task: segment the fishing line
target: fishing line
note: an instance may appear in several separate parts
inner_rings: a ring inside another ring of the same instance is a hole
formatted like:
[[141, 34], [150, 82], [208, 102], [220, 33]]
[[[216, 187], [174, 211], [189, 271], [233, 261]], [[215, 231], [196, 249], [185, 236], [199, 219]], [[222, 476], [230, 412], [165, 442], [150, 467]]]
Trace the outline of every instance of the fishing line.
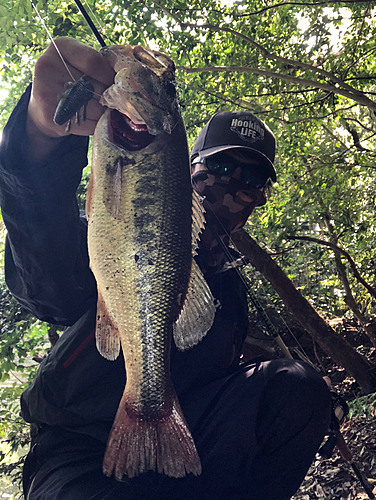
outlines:
[[[293, 359], [292, 355], [284, 342], [275, 326], [253, 292], [248, 280], [244, 277], [240, 271], [237, 263], [231, 253], [229, 249], [223, 241], [217, 231], [215, 224], [212, 224], [209, 219], [207, 222], [210, 230], [223, 251], [231, 266], [235, 271], [240, 279], [254, 307], [258, 313], [265, 326], [268, 335], [274, 338], [274, 339], [286, 358]], [[236, 250], [240, 253], [237, 248], [230, 235], [217, 216], [211, 207], [208, 206], [210, 213], [216, 220], [218, 224], [223, 230], [225, 234], [229, 239], [230, 242]], [[242, 258], [244, 265], [249, 264]], [[194, 180], [193, 183], [197, 185]]]
[[299, 348], [307, 359], [309, 359], [309, 357], [307, 353], [305, 351], [303, 347], [289, 326], [284, 319], [282, 315], [281, 316], [282, 322], [283, 322], [286, 328], [289, 332], [291, 336], [292, 336], [299, 347]]
[[[215, 218], [218, 225], [223, 231], [224, 233], [229, 239], [230, 244], [240, 253], [236, 245], [233, 241], [230, 234], [226, 229], [220, 220], [215, 213], [211, 206], [209, 204], [208, 208], [213, 217]], [[236, 262], [226, 246], [220, 238], [220, 241], [217, 240], [222, 249], [225, 253], [226, 257], [228, 257], [231, 267], [237, 268]], [[209, 227], [212, 231], [214, 236], [216, 235], [219, 236], [215, 228], [211, 225], [209, 221], [208, 222]], [[248, 263], [241, 257], [243, 264], [245, 265]], [[240, 275], [241, 278], [245, 285], [246, 285], [244, 277]], [[193, 180], [193, 184], [197, 187], [197, 183]]]
[[[68, 65], [61, 53], [55, 41], [51, 35], [49, 30], [37, 8], [33, 1], [34, 0], [30, 0], [30, 2], [45, 30], [49, 39], [53, 45], [55, 49], [70, 77], [73, 83], [77, 84], [77, 81], [70, 70]], [[98, 32], [97, 32], [100, 39], [102, 40], [103, 44], [101, 43], [103, 49], [106, 45], [103, 41]], [[101, 94], [93, 92], [93, 96], [94, 95], [100, 98]], [[88, 23], [94, 34], [95, 34], [90, 23]], [[87, 14], [84, 8], [82, 7], [86, 14], [85, 19], [86, 19]], [[84, 15], [82, 11], [80, 10], [81, 14]], [[95, 25], [94, 28], [95, 31]], [[99, 42], [98, 38], [97, 39]]]
[[85, 3], [87, 7], [90, 12], [96, 23], [100, 28], [102, 32], [103, 34], [105, 30], [104, 30], [103, 26], [98, 18], [90, 6], [88, 0], [86, 0]]
[[102, 37], [98, 31], [90, 17], [87, 13], [80, 0], [74, 0], [74, 2], [89, 26], [96, 39], [102, 47], [103, 47], [107, 46]]
[[36, 6], [33, 1], [34, 0], [30, 0], [31, 4], [34, 9], [44, 28], [51, 42], [54, 46], [65, 67], [73, 82], [77, 82], [70, 70], [54, 40], [49, 31], [49, 30], [40, 14]]

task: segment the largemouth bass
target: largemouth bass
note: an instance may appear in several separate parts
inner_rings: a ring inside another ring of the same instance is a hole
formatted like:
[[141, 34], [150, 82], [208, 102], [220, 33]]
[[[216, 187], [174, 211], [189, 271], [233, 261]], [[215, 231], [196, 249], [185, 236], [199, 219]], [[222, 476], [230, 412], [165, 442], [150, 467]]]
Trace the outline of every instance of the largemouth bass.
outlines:
[[99, 121], [94, 134], [92, 168], [87, 198], [89, 263], [97, 281], [98, 293], [96, 340], [99, 353], [113, 361], [123, 350], [126, 372], [126, 385], [111, 431], [103, 463], [103, 472], [120, 480], [124, 476], [133, 477], [149, 470], [180, 478], [188, 473], [201, 474], [200, 460], [170, 379], [169, 369], [172, 335], [179, 349], [189, 348], [198, 343], [211, 327], [215, 312], [212, 295], [192, 256], [204, 221], [199, 201], [192, 193], [186, 133], [179, 108], [174, 80], [174, 64], [167, 56], [141, 47], [125, 46], [111, 46], [102, 51], [116, 72], [115, 82], [102, 96], [101, 103], [108, 108]]

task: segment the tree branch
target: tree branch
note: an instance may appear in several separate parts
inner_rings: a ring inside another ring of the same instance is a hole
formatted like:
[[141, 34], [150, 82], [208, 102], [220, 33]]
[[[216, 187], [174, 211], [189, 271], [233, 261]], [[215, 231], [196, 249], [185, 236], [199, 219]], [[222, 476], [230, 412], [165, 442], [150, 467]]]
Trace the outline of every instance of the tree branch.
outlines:
[[347, 251], [344, 250], [333, 243], [322, 240], [317, 238], [305, 236], [300, 236], [288, 235], [285, 239], [294, 240], [301, 240], [305, 241], [314, 242], [320, 245], [326, 246], [336, 251], [345, 257], [348, 261], [355, 277], [369, 292], [372, 296], [376, 298], [376, 289], [370, 285], [363, 279], [358, 271], [355, 263]]
[[374, 128], [372, 127], [367, 127], [358, 120], [358, 119], [350, 117], [345, 117], [344, 115], [343, 119], [348, 122], [351, 121], [355, 122], [356, 123], [361, 127], [369, 132], [373, 132], [374, 130]]
[[252, 103], [243, 99], [236, 99], [236, 100], [225, 97], [223, 94], [218, 94], [212, 91], [210, 91], [200, 86], [194, 86], [189, 88], [192, 90], [196, 90], [203, 93], [213, 97], [218, 100], [224, 102], [231, 103], [229, 104], [234, 105], [252, 112], [255, 113], [255, 109], [252, 107]]
[[[371, 80], [376, 80], [376, 74], [372, 74], [368, 76], [350, 77], [343, 80], [345, 81], [354, 81]], [[376, 51], [376, 47], [372, 49], [372, 51]]]
[[311, 89], [307, 88], [309, 89], [304, 89], [285, 91], [282, 90], [277, 92], [268, 92], [257, 94], [245, 94], [244, 97], [247, 98], [255, 98], [272, 96], [273, 97], [277, 97], [281, 95], [295, 95], [316, 92], [316, 89]]
[[[355, 147], [356, 147], [356, 145], [352, 145], [344, 151], [339, 155], [339, 158], [343, 156], [349, 151]], [[376, 135], [376, 131], [369, 136], [363, 139], [364, 142], [367, 141]], [[367, 150], [367, 152], [374, 154], [375, 154], [375, 152], [370, 150]]]
[[340, 143], [345, 149], [348, 149], [347, 145], [339, 138], [327, 127], [323, 124], [322, 125], [322, 126], [327, 133], [334, 139]]
[[248, 67], [238, 66], [216, 66], [196, 68], [188, 68], [184, 66], [177, 66], [178, 69], [187, 73], [224, 72], [240, 72], [251, 73], [271, 78], [274, 78], [296, 84], [306, 86], [317, 88], [343, 96], [371, 109], [376, 111], [376, 103], [368, 98], [363, 94], [355, 93], [336, 87], [330, 84], [294, 77], [271, 71]]
[[303, 123], [306, 122], [313, 120], [322, 120], [334, 115], [335, 115], [341, 112], [346, 111], [353, 108], [357, 106], [357, 103], [352, 105], [345, 108], [340, 108], [332, 112], [322, 116], [317, 116], [304, 118], [296, 120], [288, 121], [290, 120], [283, 120], [284, 123], [289, 124]]
[[[239, 98], [235, 100], [227, 98], [222, 94], [218, 94], [212, 91], [210, 91], [200, 86], [191, 86], [190, 89], [192, 90], [196, 90], [214, 97], [218, 100], [225, 102], [230, 103], [237, 106], [251, 111], [257, 114], [267, 114], [272, 111], [274, 112], [290, 110], [296, 109], [302, 107], [308, 107], [323, 101], [332, 93], [327, 93], [323, 98], [317, 99], [313, 101], [295, 105], [293, 106], [288, 106], [277, 108], [274, 107], [269, 109], [265, 106], [263, 106], [258, 103], [258, 106], [263, 108], [263, 111], [255, 111], [255, 106], [253, 106], [251, 102], [243, 98]], [[326, 118], [324, 117], [310, 117], [309, 120]], [[265, 93], [261, 95], [247, 96], [248, 97], [264, 97]], [[302, 90], [293, 92], [296, 94], [303, 92]], [[285, 120], [281, 120], [286, 123], [290, 123]], [[276, 95], [274, 94], [268, 94], [271, 95]]]
[[290, 65], [319, 74], [324, 77], [329, 79], [343, 88], [357, 95], [363, 95], [362, 92], [345, 83], [344, 81], [337, 77], [332, 73], [313, 65], [285, 58], [271, 53], [258, 43], [251, 39], [247, 36], [228, 27], [209, 24], [205, 24], [199, 25], [195, 23], [186, 23], [182, 21], [167, 9], [153, 0], [150, 1], [159, 8], [167, 15], [180, 25], [182, 29], [187, 28], [200, 29], [198, 30], [206, 29], [210, 29], [217, 32], [225, 32], [233, 35], [248, 43], [261, 52], [262, 56], [266, 59], [280, 62], [284, 65]]
[[361, 1], [363, 0], [343, 0], [339, 2], [336, 0], [325, 0], [327, 1], [311, 2], [297, 2], [289, 1], [278, 3], [250, 13], [238, 15], [237, 17], [248, 17], [254, 15], [258, 15], [263, 13], [269, 10], [281, 7], [286, 5], [307, 6], [318, 6], [322, 5], [326, 6], [328, 4], [334, 3], [339, 4], [337, 3], [350, 4], [355, 3], [359, 4], [364, 3], [368, 4], [370, 0]]

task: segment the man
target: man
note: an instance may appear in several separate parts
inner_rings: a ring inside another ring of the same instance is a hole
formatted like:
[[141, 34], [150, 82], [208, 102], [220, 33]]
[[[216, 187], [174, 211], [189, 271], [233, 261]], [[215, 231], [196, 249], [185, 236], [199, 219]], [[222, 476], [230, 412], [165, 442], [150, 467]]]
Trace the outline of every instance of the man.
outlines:
[[85, 74], [91, 77], [96, 93], [87, 110], [88, 120], [80, 128], [74, 123], [69, 134], [51, 121], [58, 99], [68, 75], [53, 45], [36, 63], [32, 92], [28, 89], [14, 111], [4, 131], [0, 154], [0, 195], [3, 217], [8, 229], [5, 260], [7, 284], [18, 301], [41, 319], [67, 327], [57, 344], [41, 365], [33, 384], [26, 390], [21, 399], [22, 416], [31, 423], [32, 444], [24, 469], [24, 489], [27, 500], [150, 499], [185, 499], [218, 500], [225, 499], [282, 500], [290, 498], [299, 486], [327, 429], [330, 415], [330, 394], [324, 382], [310, 367], [297, 361], [286, 360], [262, 361], [240, 365], [241, 346], [247, 331], [247, 297], [236, 273], [229, 264], [215, 234], [227, 245], [230, 232], [241, 228], [255, 207], [265, 203], [265, 187], [276, 178], [274, 167], [275, 139], [267, 126], [249, 112], [226, 112], [215, 115], [201, 132], [192, 151], [192, 180], [194, 188], [204, 196], [209, 224], [203, 235], [197, 258], [214, 296], [220, 302], [212, 328], [200, 344], [185, 352], [179, 352], [172, 344], [171, 377], [200, 456], [203, 470], [201, 475], [175, 479], [151, 471], [133, 479], [125, 478], [120, 482], [102, 475], [101, 465], [107, 440], [125, 382], [124, 364], [121, 356], [114, 362], [105, 360], [96, 350], [94, 339], [96, 304], [96, 284], [88, 265], [85, 223], [79, 215], [75, 194], [86, 160], [88, 135], [93, 133], [96, 122], [103, 111], [97, 101], [98, 95], [113, 82], [114, 72], [96, 51], [68, 37], [57, 41], [62, 55], [76, 79]]

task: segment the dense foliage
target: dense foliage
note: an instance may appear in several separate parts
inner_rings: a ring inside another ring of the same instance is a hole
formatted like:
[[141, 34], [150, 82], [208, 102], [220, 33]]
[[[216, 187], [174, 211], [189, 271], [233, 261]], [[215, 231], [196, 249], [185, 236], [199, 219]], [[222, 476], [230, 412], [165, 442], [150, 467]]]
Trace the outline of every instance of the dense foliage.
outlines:
[[[338, 278], [338, 269], [331, 249], [315, 243], [290, 239], [296, 235], [313, 237], [331, 242], [348, 251], [363, 278], [370, 284], [374, 282], [375, 256], [373, 242], [375, 227], [374, 147], [375, 87], [375, 2], [278, 2], [244, 1], [214, 2], [202, 1], [189, 3], [173, 2], [106, 1], [88, 2], [94, 18], [109, 43], [146, 44], [157, 47], [171, 56], [178, 67], [177, 78], [185, 99], [185, 120], [191, 144], [200, 128], [215, 111], [236, 108], [249, 109], [267, 122], [277, 137], [278, 145], [277, 167], [279, 178], [272, 195], [272, 201], [252, 221], [250, 229], [268, 248], [280, 255], [278, 259], [300, 290], [312, 300], [318, 309], [328, 314], [341, 316], [347, 313], [344, 282]], [[31, 77], [34, 60], [49, 42], [41, 21], [36, 15], [29, 0], [8, 1], [0, 0], [0, 63], [3, 86], [10, 91], [3, 104], [1, 118], [4, 123], [15, 101]], [[98, 46], [74, 4], [59, 0], [51, 2], [40, 0], [35, 4], [53, 36], [69, 35]], [[374, 299], [348, 272], [349, 287], [359, 307], [367, 314], [373, 313]]]
[[[354, 266], [367, 285], [375, 285], [376, 253], [374, 242], [376, 228], [375, 145], [376, 79], [376, 2], [352, 0], [338, 2], [330, 1], [193, 0], [189, 3], [175, 0], [88, 0], [86, 5], [108, 43], [143, 44], [158, 48], [174, 59], [178, 69], [177, 78], [185, 106], [184, 117], [191, 145], [202, 126], [215, 111], [230, 109], [247, 109], [267, 122], [277, 137], [278, 151], [276, 162], [278, 181], [273, 187], [269, 203], [254, 215], [247, 229], [270, 252], [298, 288], [324, 317], [354, 317], [372, 335], [372, 319], [376, 311], [376, 295], [353, 275]], [[0, 0], [0, 57], [1, 91], [0, 121], [4, 124], [27, 83], [31, 82], [33, 63], [50, 41], [29, 0]], [[0, 367], [5, 381], [11, 371], [23, 372], [23, 360], [40, 345], [39, 338], [47, 329], [21, 313], [6, 313], [12, 305], [3, 287], [1, 306], [11, 322], [0, 334]], [[72, 1], [63, 0], [37, 0], [35, 5], [53, 37], [70, 36], [99, 47]], [[265, 286], [261, 289], [275, 302], [273, 290]], [[18, 395], [21, 386], [17, 385], [9, 400]], [[4, 390], [0, 399], [8, 401]], [[343, 251], [352, 258], [353, 267]], [[8, 419], [2, 412], [2, 423]]]

